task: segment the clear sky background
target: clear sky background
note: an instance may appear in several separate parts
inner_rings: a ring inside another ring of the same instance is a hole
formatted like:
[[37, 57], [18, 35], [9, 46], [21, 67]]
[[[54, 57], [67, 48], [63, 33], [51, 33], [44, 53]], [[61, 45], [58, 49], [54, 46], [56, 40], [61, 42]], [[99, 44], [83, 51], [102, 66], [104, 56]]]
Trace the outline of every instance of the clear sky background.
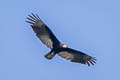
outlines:
[[[0, 80], [119, 80], [120, 78], [120, 0], [1, 0], [0, 3], [0, 59]], [[89, 67], [85, 65], [73, 63], [66, 60], [58, 56], [54, 57], [51, 61], [44, 58], [45, 53], [50, 51], [46, 46], [42, 44], [38, 38], [35, 35], [29, 24], [25, 22], [27, 17], [31, 12], [36, 13], [40, 16], [43, 21], [47, 24], [61, 42], [74, 49], [82, 51], [88, 54], [97, 58], [97, 65]]]

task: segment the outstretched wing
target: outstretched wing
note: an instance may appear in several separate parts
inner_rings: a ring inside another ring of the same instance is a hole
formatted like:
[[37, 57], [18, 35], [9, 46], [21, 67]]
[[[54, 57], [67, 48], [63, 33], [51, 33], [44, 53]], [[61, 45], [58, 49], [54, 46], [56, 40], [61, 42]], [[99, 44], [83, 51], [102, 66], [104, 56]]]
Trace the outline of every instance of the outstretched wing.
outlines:
[[65, 49], [58, 53], [58, 55], [66, 59], [72, 61], [70, 62], [75, 62], [79, 63], [86, 64], [89, 66], [92, 64], [93, 66], [95, 62], [96, 64], [96, 59], [93, 57], [86, 54], [82, 52], [78, 51], [68, 48]]
[[37, 14], [35, 16], [32, 12], [32, 15], [27, 15], [30, 17], [27, 17], [28, 21], [25, 21], [31, 24], [32, 28], [33, 29], [37, 36], [47, 47], [53, 49], [51, 48], [55, 47], [61, 43], [57, 40], [57, 39], [53, 33], [47, 26], [40, 18]]

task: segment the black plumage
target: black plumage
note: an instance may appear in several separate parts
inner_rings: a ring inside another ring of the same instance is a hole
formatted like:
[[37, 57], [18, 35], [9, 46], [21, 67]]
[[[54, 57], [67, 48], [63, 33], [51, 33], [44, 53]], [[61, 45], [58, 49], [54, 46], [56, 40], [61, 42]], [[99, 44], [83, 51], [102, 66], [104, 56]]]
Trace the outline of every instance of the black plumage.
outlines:
[[27, 15], [30, 17], [27, 17], [28, 21], [27, 22], [31, 24], [32, 28], [36, 34], [39, 39], [49, 48], [52, 50], [45, 55], [45, 56], [47, 59], [51, 59], [57, 54], [62, 57], [66, 59], [72, 61], [70, 62], [75, 62], [83, 64], [87, 64], [89, 67], [92, 63], [93, 66], [95, 62], [96, 64], [96, 60], [95, 58], [84, 53], [73, 49], [69, 48], [64, 44], [63, 44], [57, 39], [53, 33], [48, 27], [40, 18], [36, 13], [36, 15], [32, 13], [32, 15]]

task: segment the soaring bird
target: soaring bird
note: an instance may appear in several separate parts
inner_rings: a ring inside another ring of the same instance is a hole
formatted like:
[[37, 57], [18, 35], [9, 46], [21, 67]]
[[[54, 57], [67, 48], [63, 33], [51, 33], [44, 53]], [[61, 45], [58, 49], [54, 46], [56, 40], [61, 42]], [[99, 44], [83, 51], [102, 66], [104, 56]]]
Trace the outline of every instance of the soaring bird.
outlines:
[[62, 43], [58, 40], [50, 29], [40, 18], [37, 14], [33, 14], [33, 13], [30, 15], [28, 15], [27, 20], [26, 22], [30, 23], [30, 24], [36, 35], [41, 41], [43, 43], [49, 48], [52, 50], [46, 54], [45, 53], [45, 58], [49, 59], [50, 60], [56, 55], [62, 56], [61, 57], [66, 59], [72, 62], [80, 63], [83, 64], [87, 64], [88, 66], [93, 65], [97, 62], [96, 61], [95, 57], [90, 56], [80, 51], [75, 50], [67, 47], [66, 45]]

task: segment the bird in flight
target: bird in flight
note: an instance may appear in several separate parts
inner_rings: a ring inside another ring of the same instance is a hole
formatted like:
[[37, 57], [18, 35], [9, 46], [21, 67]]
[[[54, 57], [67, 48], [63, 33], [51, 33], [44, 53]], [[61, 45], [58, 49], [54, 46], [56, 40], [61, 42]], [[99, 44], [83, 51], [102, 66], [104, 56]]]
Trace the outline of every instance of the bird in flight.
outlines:
[[93, 65], [97, 62], [96, 61], [95, 57], [90, 56], [80, 51], [75, 50], [67, 47], [66, 45], [62, 43], [58, 40], [50, 29], [40, 18], [37, 14], [33, 14], [33, 13], [30, 15], [28, 15], [27, 20], [26, 22], [30, 23], [30, 24], [36, 35], [41, 41], [43, 43], [49, 48], [52, 50], [46, 54], [45, 53], [45, 58], [49, 59], [50, 60], [56, 55], [62, 56], [61, 57], [71, 61], [72, 62], [80, 63], [83, 64], [87, 64], [88, 66]]

